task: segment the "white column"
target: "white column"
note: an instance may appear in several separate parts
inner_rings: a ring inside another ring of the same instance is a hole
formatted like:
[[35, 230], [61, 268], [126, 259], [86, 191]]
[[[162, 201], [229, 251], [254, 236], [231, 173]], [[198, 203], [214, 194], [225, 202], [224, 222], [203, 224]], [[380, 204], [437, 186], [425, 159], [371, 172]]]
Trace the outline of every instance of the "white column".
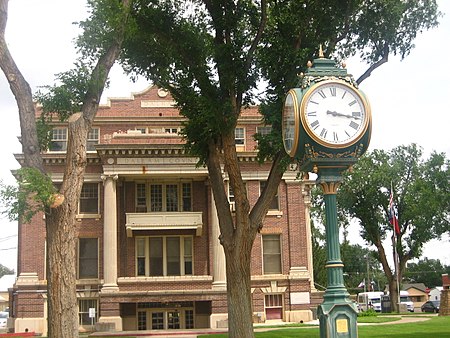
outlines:
[[117, 216], [116, 193], [116, 182], [118, 178], [118, 175], [102, 175], [102, 179], [104, 183], [104, 225], [103, 248], [103, 266], [104, 282], [102, 292], [111, 292], [118, 291], [117, 278]]
[[304, 182], [302, 190], [305, 210], [305, 216], [306, 236], [307, 258], [307, 268], [310, 275], [310, 282], [311, 292], [316, 291], [314, 282], [313, 265], [312, 243], [311, 222], [310, 216], [311, 200], [311, 188], [314, 183]]
[[224, 252], [223, 247], [220, 243], [219, 239], [220, 233], [218, 216], [214, 198], [213, 194], [211, 189], [211, 213], [210, 211], [211, 238], [213, 253], [213, 283], [212, 287], [216, 290], [226, 290], [226, 273], [225, 256]]

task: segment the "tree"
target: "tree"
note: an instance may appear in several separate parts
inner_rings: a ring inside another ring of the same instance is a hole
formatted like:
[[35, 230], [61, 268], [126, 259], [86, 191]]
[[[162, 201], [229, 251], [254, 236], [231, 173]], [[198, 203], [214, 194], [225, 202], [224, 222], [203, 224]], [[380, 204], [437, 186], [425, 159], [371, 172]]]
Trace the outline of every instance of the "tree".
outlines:
[[[19, 174], [19, 188], [23, 186], [23, 174], [36, 179], [27, 182], [33, 199], [33, 205], [41, 203], [36, 210], [45, 210], [47, 249], [48, 325], [48, 337], [61, 338], [71, 338], [78, 337], [78, 317], [76, 291], [76, 243], [77, 237], [75, 220], [78, 202], [83, 182], [83, 177], [86, 164], [86, 151], [87, 135], [97, 111], [98, 105], [110, 70], [120, 52], [121, 44], [126, 33], [127, 23], [131, 1], [93, 0], [87, 1], [93, 10], [90, 17], [79, 25], [85, 30], [77, 42], [84, 59], [88, 72], [83, 72], [78, 69], [57, 76], [62, 84], [51, 88], [47, 100], [43, 100], [43, 112], [67, 114], [68, 130], [68, 145], [63, 183], [58, 193], [48, 184], [41, 185], [35, 182], [45, 182], [45, 172], [43, 164], [36, 120], [36, 109], [30, 87], [16, 65], [5, 40], [5, 32], [8, 10], [8, 0], [0, 0], [0, 66], [7, 79], [18, 106], [21, 130], [21, 136], [25, 170]], [[52, 109], [51, 101], [59, 101], [58, 110]], [[30, 203], [30, 199], [17, 199], [17, 202]], [[79, 85], [80, 75], [85, 75], [80, 89]], [[17, 214], [18, 219], [24, 221], [23, 214]], [[26, 209], [23, 205], [13, 211]], [[90, 48], [85, 48], [86, 43], [90, 43]], [[56, 198], [60, 205], [54, 204]], [[51, 198], [46, 198], [49, 191]], [[71, 100], [60, 100], [65, 97]], [[24, 190], [18, 189], [19, 194]], [[75, 91], [76, 86], [80, 91]]]
[[[412, 259], [420, 257], [424, 244], [434, 238], [438, 238], [444, 233], [449, 233], [450, 188], [448, 184], [449, 172], [449, 163], [444, 154], [432, 153], [427, 160], [422, 160], [422, 151], [417, 145], [413, 144], [407, 146], [399, 146], [390, 151], [376, 150], [364, 156], [345, 177], [338, 194], [338, 206], [350, 217], [358, 221], [360, 226], [360, 234], [369, 245], [374, 245], [377, 250], [377, 257], [388, 280], [391, 297], [391, 308], [398, 310], [397, 303], [396, 273], [388, 262], [384, 241], [392, 236], [398, 256], [398, 278], [401, 283], [407, 262]], [[389, 200], [391, 185], [394, 191], [394, 201], [397, 208], [400, 231], [394, 241], [393, 228], [388, 219]]]
[[1, 264], [0, 265], [0, 277], [5, 276], [3, 275], [14, 274], [14, 270], [7, 267]]
[[312, 224], [311, 223], [312, 233], [312, 244], [313, 266], [314, 282], [319, 289], [326, 289], [327, 281], [327, 275], [325, 267], [327, 259], [326, 254], [326, 249], [324, 245], [325, 238], [323, 233], [321, 233], [319, 229]]
[[[357, 293], [362, 290], [357, 286], [362, 282], [366, 282], [364, 288], [369, 286], [380, 289], [387, 283], [381, 271], [376, 259], [376, 252], [360, 246], [352, 244], [348, 241], [348, 228], [350, 224], [349, 218], [342, 212], [338, 212], [338, 224], [343, 233], [343, 239], [340, 246], [341, 254], [341, 259], [344, 265], [343, 271], [344, 275], [344, 283], [350, 293]], [[312, 198], [311, 210], [312, 226], [312, 234], [314, 270], [314, 281], [320, 285], [326, 285], [327, 281], [326, 269], [324, 267], [327, 259], [326, 255], [324, 227], [325, 221], [325, 205], [321, 189], [314, 187], [311, 192]]]
[[416, 263], [408, 263], [404, 275], [405, 279], [410, 283], [421, 283], [425, 284], [428, 288], [432, 288], [438, 286], [442, 286], [442, 274], [450, 273], [450, 266], [443, 266], [439, 259], [431, 259], [425, 258], [420, 260]]
[[[125, 42], [122, 62], [130, 73], [143, 75], [171, 93], [182, 115], [188, 118], [183, 130], [189, 152], [200, 158], [199, 165], [207, 165], [219, 218], [220, 238], [226, 258], [229, 337], [253, 337], [250, 280], [250, 252], [257, 232], [261, 229], [263, 220], [288, 162], [281, 145], [281, 109], [284, 93], [298, 82], [297, 74], [304, 70], [307, 60], [312, 59], [320, 43], [324, 45], [327, 57], [338, 49], [345, 56], [354, 55], [358, 50], [371, 66], [369, 73], [388, 58], [389, 53], [407, 55], [412, 47], [412, 42], [418, 31], [435, 26], [439, 15], [435, 1], [321, 1], [320, 5], [309, 1], [173, 1], [169, 0], [153, 1], [140, 0], [133, 8], [134, 31]], [[266, 187], [254, 206], [250, 206], [240, 171], [234, 139], [234, 130], [242, 110], [258, 99], [262, 100], [261, 111], [273, 132], [267, 139], [259, 137], [260, 160], [271, 159], [273, 164]], [[222, 169], [228, 173], [235, 198], [235, 217], [231, 214], [222, 178]], [[257, 84], [262, 81], [268, 85], [262, 97], [257, 96]]]
[[[357, 244], [351, 244], [347, 241], [344, 241], [341, 245], [341, 258], [344, 265], [343, 274], [344, 272], [344, 281], [346, 286], [349, 291], [353, 291], [360, 292], [358, 285], [362, 282], [366, 283], [364, 287], [368, 291], [374, 291], [384, 287], [383, 283], [380, 279], [380, 264], [374, 259], [375, 253], [367, 248], [364, 248]], [[381, 281], [381, 285], [379, 288], [380, 282]]]

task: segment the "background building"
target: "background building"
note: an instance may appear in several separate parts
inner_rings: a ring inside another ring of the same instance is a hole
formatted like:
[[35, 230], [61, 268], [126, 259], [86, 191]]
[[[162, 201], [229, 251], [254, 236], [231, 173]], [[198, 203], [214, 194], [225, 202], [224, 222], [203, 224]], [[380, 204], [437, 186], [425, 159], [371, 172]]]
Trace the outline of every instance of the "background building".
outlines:
[[11, 274], [7, 275], [3, 275], [0, 279], [0, 312], [5, 311], [7, 311], [9, 307], [9, 288], [12, 288], [16, 279], [16, 275], [14, 274]]
[[404, 284], [402, 285], [402, 289], [407, 291], [409, 295], [410, 300], [414, 303], [414, 308], [420, 311], [420, 308], [423, 303], [427, 301], [429, 297], [428, 298], [427, 287], [422, 283], [412, 283], [410, 284]]
[[[197, 158], [190, 156], [185, 152], [179, 131], [184, 120], [167, 91], [152, 87], [129, 98], [117, 98], [100, 107], [88, 140], [88, 159], [77, 219], [78, 233], [77, 282], [80, 329], [90, 329], [93, 322], [109, 323], [119, 330], [140, 330], [218, 327], [227, 323], [225, 257], [219, 241], [218, 219], [206, 167], [197, 167]], [[285, 174], [265, 220], [264, 226], [253, 245], [252, 278], [253, 307], [256, 321], [279, 320], [290, 321], [311, 320], [313, 303], [311, 293], [314, 289], [309, 211], [310, 200], [309, 191], [313, 182], [298, 180], [296, 168], [290, 168]], [[40, 213], [28, 224], [19, 224], [18, 255], [18, 277], [12, 293], [11, 313], [16, 331], [46, 332], [46, 307], [45, 222]], [[235, 132], [236, 145], [250, 203], [255, 203], [269, 174], [270, 163], [260, 165], [256, 160], [254, 133], [269, 132], [255, 106], [243, 112]], [[44, 155], [46, 169], [56, 184], [62, 181], [67, 143], [67, 125], [55, 122], [49, 149]], [[225, 171], [223, 176], [232, 211], [234, 197]], [[20, 163], [23, 155], [15, 155]]]

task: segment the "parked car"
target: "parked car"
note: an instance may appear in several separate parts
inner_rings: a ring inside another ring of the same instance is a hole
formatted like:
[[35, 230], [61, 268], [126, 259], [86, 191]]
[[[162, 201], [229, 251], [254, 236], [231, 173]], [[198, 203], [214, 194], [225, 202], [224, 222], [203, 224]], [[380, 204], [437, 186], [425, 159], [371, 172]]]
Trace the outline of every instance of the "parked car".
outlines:
[[0, 311], [0, 329], [2, 328], [6, 328], [7, 326], [7, 320], [9, 316], [9, 312], [2, 311], [1, 313]]
[[424, 312], [431, 312], [438, 313], [439, 311], [440, 302], [438, 301], [426, 301], [421, 307], [421, 311]]

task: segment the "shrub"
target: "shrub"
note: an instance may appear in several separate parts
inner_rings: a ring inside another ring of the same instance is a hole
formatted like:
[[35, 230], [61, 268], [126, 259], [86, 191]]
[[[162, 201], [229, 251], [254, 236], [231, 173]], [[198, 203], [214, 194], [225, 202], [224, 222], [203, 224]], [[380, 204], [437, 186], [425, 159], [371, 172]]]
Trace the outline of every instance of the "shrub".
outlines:
[[376, 316], [378, 315], [376, 311], [373, 309], [367, 309], [369, 310], [358, 313], [358, 317], [363, 317]]

